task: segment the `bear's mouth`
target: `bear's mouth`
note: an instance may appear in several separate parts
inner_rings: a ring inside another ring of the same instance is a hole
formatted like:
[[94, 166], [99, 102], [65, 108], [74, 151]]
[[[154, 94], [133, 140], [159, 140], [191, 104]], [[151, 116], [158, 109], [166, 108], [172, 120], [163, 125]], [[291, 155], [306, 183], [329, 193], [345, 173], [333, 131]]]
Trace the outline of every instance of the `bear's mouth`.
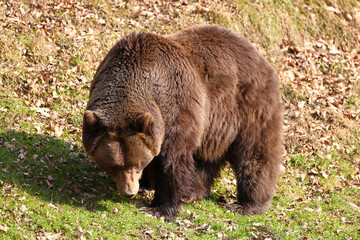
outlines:
[[138, 192], [140, 188], [135, 186], [139, 186], [139, 183], [135, 183], [129, 184], [130, 183], [122, 184], [118, 184], [117, 182], [117, 190], [119, 194], [123, 197], [130, 199], [134, 198]]
[[137, 192], [133, 191], [124, 191], [120, 193], [121, 196], [129, 199], [132, 199], [136, 196]]

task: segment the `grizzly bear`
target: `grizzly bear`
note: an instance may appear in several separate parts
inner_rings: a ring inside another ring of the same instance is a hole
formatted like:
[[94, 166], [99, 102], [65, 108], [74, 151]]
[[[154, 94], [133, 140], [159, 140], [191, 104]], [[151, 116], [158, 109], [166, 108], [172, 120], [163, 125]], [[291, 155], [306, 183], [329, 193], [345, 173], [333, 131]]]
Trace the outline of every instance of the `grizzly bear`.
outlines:
[[248, 40], [227, 29], [213, 25], [201, 25], [187, 28], [177, 33], [163, 36], [144, 32], [130, 34], [119, 41], [109, 52], [101, 63], [91, 83], [89, 101], [84, 115], [82, 139], [85, 149], [99, 167], [108, 173], [116, 183], [118, 192], [123, 196], [132, 198], [137, 193], [142, 179], [142, 185], [155, 189], [154, 198], [150, 206], [144, 209], [152, 214], [170, 221], [176, 216], [179, 206], [185, 202], [200, 200], [209, 196], [211, 187], [221, 168], [228, 161], [234, 170], [237, 181], [237, 202], [228, 206], [241, 214], [257, 214], [268, 210], [275, 189], [281, 163], [282, 141], [282, 105], [280, 99], [279, 81], [276, 72]]

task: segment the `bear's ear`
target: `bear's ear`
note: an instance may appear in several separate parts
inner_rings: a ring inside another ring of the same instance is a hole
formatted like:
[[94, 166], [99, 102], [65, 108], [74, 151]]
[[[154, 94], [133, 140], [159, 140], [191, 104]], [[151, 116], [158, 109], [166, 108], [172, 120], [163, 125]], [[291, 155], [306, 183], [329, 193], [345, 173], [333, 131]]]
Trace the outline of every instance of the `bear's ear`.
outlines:
[[95, 148], [99, 139], [105, 132], [105, 127], [101, 126], [100, 120], [96, 114], [96, 113], [90, 110], [86, 110], [84, 114], [83, 125], [82, 139], [85, 150], [89, 153], [91, 153]]
[[146, 133], [154, 122], [154, 118], [152, 114], [148, 112], [147, 112], [143, 114], [142, 114], [136, 118], [134, 125], [134, 130], [138, 132]]
[[95, 125], [99, 120], [98, 118], [93, 111], [89, 110], [86, 110], [84, 114], [84, 127], [85, 125], [90, 126]]

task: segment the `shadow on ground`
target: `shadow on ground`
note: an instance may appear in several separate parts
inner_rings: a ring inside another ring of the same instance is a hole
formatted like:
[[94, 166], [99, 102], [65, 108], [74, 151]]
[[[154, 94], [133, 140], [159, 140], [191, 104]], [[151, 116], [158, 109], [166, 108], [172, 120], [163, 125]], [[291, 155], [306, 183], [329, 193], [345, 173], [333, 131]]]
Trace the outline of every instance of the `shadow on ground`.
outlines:
[[90, 211], [107, 211], [106, 207], [98, 203], [104, 199], [109, 199], [115, 202], [126, 203], [130, 201], [122, 198], [116, 194], [115, 185], [112, 180], [93, 163], [80, 146], [52, 137], [35, 134], [30, 134], [23, 132], [8, 131], [0, 134], [0, 186], [6, 184], [10, 185], [15, 184], [16, 187], [24, 190], [31, 195], [35, 195], [48, 202], [75, 205], [80, 205]]

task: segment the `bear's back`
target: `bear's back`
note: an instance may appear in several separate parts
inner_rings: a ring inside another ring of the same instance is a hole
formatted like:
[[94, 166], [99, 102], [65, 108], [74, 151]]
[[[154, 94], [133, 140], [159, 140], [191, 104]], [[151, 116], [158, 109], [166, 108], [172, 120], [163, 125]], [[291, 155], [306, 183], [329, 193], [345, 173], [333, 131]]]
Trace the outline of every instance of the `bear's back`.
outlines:
[[[237, 85], [250, 84], [261, 84], [264, 80], [262, 77], [273, 72], [272, 68], [259, 52], [248, 40], [225, 28], [214, 25], [196, 25], [174, 34], [167, 35], [168, 38], [180, 44], [193, 58], [194, 63], [202, 76], [202, 80], [206, 83], [211, 97], [218, 97], [219, 94], [224, 93], [222, 90], [227, 90]], [[255, 87], [262, 87], [256, 85]]]

